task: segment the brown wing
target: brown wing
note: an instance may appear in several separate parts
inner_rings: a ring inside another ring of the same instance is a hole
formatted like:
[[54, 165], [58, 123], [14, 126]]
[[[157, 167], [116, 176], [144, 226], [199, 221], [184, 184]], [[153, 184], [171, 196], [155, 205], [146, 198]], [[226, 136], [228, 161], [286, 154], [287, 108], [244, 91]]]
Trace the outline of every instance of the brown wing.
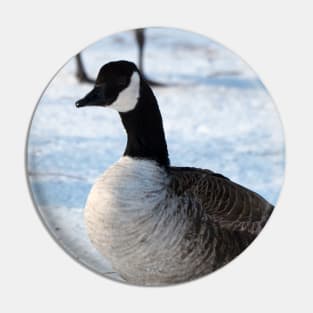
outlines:
[[196, 199], [202, 209], [203, 214], [207, 214], [208, 218], [219, 225], [223, 229], [231, 232], [238, 236], [243, 240], [251, 241], [260, 231], [268, 219], [274, 207], [258, 194], [242, 186], [233, 182], [224, 176], [211, 171], [194, 168], [170, 167], [171, 178], [171, 186], [177, 195], [187, 196]]

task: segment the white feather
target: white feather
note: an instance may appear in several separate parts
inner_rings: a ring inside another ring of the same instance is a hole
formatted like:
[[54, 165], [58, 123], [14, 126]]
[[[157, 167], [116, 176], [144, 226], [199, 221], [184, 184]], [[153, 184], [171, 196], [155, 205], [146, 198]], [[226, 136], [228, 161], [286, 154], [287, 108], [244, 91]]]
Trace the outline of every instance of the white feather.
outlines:
[[108, 255], [112, 242], [117, 240], [122, 233], [121, 229], [130, 226], [137, 219], [141, 216], [150, 214], [152, 209], [166, 198], [166, 192], [168, 181], [166, 172], [153, 161], [136, 159], [128, 157], [123, 157], [107, 170], [96, 182], [92, 188], [87, 200], [85, 211], [85, 219], [90, 239], [102, 254]]
[[[189, 242], [185, 238], [191, 223], [192, 218], [186, 218], [186, 208], [190, 201], [184, 197], [179, 197], [169, 192], [170, 178], [166, 171], [154, 161], [126, 157], [122, 157], [119, 161], [112, 166], [96, 181], [89, 195], [85, 210], [85, 220], [89, 237], [91, 241], [100, 253], [110, 261], [114, 268], [125, 280], [142, 285], [160, 285], [189, 279], [191, 274], [198, 276], [200, 258], [197, 253], [190, 253], [186, 256], [186, 246]], [[206, 272], [212, 270], [204, 264]]]
[[140, 87], [140, 77], [138, 73], [134, 72], [131, 77], [130, 82], [127, 88], [126, 88], [119, 93], [118, 97], [109, 107], [118, 111], [119, 112], [126, 112], [130, 111], [134, 109], [137, 103], [139, 97]]

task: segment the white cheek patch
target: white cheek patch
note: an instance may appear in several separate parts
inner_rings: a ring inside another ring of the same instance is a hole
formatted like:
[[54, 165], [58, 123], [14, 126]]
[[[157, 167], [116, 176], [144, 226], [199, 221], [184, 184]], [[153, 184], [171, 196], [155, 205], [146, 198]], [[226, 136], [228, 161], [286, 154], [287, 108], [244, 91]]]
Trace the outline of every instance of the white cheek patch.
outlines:
[[128, 87], [120, 92], [117, 98], [109, 107], [118, 111], [119, 112], [126, 112], [130, 111], [134, 109], [137, 103], [139, 97], [140, 87], [140, 77], [138, 73], [134, 72], [131, 77]]

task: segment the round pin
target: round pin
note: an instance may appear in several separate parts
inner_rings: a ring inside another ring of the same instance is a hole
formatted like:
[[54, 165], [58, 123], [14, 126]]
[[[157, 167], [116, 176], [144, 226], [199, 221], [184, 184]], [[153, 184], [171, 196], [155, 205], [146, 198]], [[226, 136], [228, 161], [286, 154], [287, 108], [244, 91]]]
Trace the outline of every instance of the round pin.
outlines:
[[88, 47], [72, 58], [61, 68], [49, 83], [37, 104], [29, 129], [26, 154], [27, 177], [35, 206], [46, 228], [63, 249], [76, 260], [90, 269], [106, 277], [129, 284], [145, 286], [164, 286], [190, 281], [218, 270], [238, 256], [254, 241], [270, 218], [278, 199], [284, 176], [284, 138], [280, 118], [270, 95], [254, 71], [238, 56], [217, 42], [195, 33], [171, 28], [146, 28], [127, 31], [109, 36]]

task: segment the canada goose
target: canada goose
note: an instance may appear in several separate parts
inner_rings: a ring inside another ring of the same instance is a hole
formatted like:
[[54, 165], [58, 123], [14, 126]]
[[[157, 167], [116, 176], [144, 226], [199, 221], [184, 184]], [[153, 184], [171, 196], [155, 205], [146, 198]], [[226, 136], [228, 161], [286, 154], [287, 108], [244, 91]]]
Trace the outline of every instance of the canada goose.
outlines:
[[127, 134], [127, 143], [124, 155], [95, 182], [88, 197], [85, 210], [85, 220], [89, 237], [94, 246], [111, 262], [113, 267], [127, 282], [140, 285], [163, 285], [177, 283], [193, 279], [214, 271], [230, 261], [244, 250], [261, 231], [274, 207], [258, 194], [243, 187], [223, 176], [208, 170], [189, 167], [171, 167], [160, 113], [156, 98], [135, 64], [127, 61], [109, 62], [101, 68], [94, 88], [82, 99], [76, 102], [76, 107], [95, 106], [109, 107], [118, 111]]

